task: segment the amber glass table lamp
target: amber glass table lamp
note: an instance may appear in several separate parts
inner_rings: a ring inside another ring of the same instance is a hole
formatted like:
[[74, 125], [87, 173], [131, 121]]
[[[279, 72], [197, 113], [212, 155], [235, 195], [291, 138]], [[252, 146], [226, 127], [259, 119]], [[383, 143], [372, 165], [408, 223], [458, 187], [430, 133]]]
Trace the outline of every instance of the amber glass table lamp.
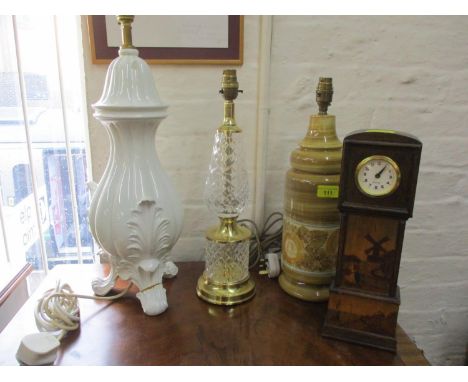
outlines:
[[244, 208], [248, 197], [247, 172], [244, 165], [241, 135], [242, 130], [237, 126], [234, 115], [234, 101], [240, 92], [236, 74], [236, 70], [224, 70], [220, 92], [224, 98], [224, 122], [216, 131], [208, 177], [207, 177], [204, 197], [209, 209], [218, 215], [220, 221], [219, 225], [208, 230], [206, 235], [207, 241], [205, 252], [206, 259], [205, 270], [197, 283], [197, 295], [207, 302], [219, 305], [234, 305], [251, 299], [255, 293], [255, 284], [249, 274], [249, 247], [251, 231], [237, 223], [237, 218]]

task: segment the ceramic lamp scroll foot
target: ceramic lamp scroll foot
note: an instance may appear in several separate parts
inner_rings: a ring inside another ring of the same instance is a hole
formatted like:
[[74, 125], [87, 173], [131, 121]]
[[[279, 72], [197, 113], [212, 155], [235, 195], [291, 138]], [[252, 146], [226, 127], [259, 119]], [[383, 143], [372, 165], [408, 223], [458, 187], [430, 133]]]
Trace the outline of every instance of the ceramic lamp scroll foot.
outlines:
[[167, 310], [168, 306], [166, 294], [166, 291], [163, 286], [160, 284], [143, 290], [136, 294], [136, 297], [140, 300], [144, 313], [151, 316], [158, 315], [162, 313]]

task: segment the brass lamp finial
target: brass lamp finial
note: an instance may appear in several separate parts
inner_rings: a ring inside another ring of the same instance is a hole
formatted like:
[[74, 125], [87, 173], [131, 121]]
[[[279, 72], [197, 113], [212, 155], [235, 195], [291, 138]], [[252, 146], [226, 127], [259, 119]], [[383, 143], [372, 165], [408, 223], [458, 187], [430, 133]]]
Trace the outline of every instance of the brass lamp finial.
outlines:
[[332, 78], [320, 77], [319, 80], [316, 91], [316, 100], [319, 107], [319, 115], [327, 115], [327, 111], [332, 101], [333, 91]]
[[134, 48], [133, 44], [132, 43], [132, 32], [131, 34], [132, 27], [132, 23], [134, 20], [134, 16], [132, 15], [117, 15], [116, 17], [120, 26], [121, 26], [122, 41], [122, 45], [119, 47], [122, 49], [129, 49]]
[[239, 90], [239, 84], [237, 80], [237, 75], [235, 69], [227, 69], [223, 70], [223, 74], [220, 93], [221, 93], [226, 101], [234, 101], [237, 97], [239, 92], [243, 94], [243, 90]]

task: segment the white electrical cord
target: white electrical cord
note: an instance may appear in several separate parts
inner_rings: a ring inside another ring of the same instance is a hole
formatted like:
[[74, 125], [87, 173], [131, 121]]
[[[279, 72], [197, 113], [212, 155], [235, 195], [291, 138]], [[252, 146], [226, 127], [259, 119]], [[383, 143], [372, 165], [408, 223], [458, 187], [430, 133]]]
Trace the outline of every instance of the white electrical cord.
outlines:
[[79, 313], [78, 298], [101, 300], [114, 300], [119, 298], [126, 294], [133, 284], [131, 283], [122, 291], [116, 295], [110, 296], [94, 296], [75, 294], [68, 284], [62, 284], [59, 280], [55, 287], [45, 292], [42, 298], [38, 300], [34, 313], [36, 324], [41, 333], [30, 334], [24, 337], [20, 345], [16, 355], [17, 359], [22, 363], [28, 365], [39, 365], [50, 364], [55, 361], [60, 341], [69, 331], [76, 330], [79, 326]]

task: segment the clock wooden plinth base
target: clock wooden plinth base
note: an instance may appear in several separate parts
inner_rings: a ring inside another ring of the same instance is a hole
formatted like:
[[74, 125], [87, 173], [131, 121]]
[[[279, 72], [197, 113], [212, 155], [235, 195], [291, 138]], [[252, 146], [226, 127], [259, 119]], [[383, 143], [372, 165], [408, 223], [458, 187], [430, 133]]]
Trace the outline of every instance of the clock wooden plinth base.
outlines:
[[323, 336], [374, 347], [393, 352], [396, 352], [396, 335], [397, 319], [400, 302], [398, 287], [395, 298], [383, 297], [337, 288], [331, 285], [328, 309], [322, 333]]

